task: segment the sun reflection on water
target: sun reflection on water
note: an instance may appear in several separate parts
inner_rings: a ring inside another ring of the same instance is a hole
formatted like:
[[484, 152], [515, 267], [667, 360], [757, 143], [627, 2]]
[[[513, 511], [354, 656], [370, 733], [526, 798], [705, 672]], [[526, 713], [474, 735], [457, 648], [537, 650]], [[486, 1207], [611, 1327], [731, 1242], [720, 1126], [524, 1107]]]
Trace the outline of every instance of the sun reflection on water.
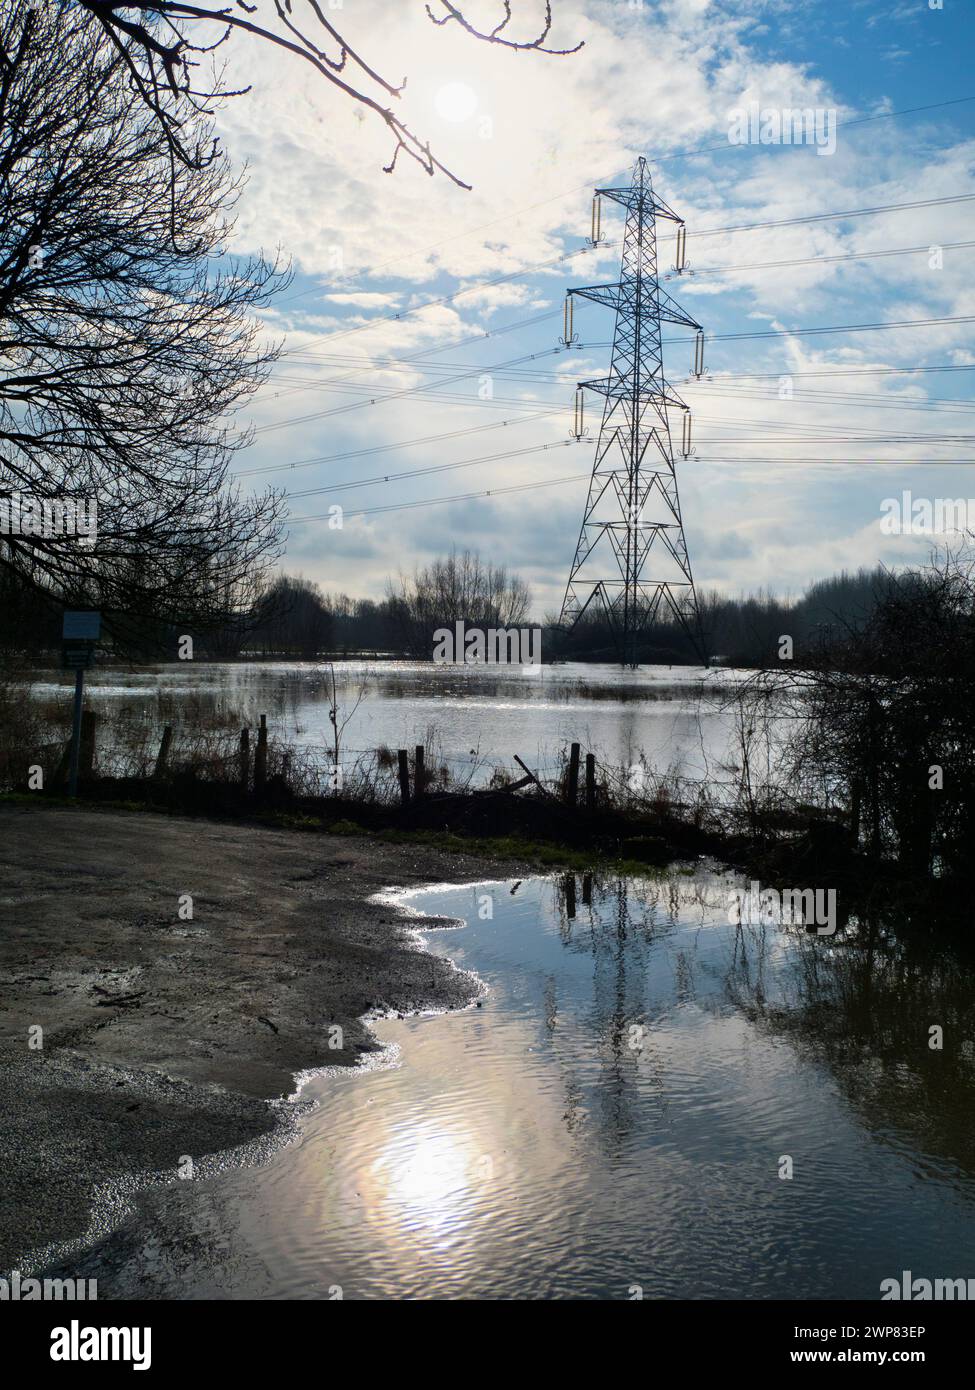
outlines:
[[469, 1137], [428, 1122], [397, 1133], [371, 1165], [369, 1203], [373, 1209], [384, 1208], [387, 1219], [391, 1208], [398, 1209], [398, 1220], [412, 1228], [425, 1228], [436, 1234], [455, 1231], [470, 1219], [473, 1199], [472, 1189], [484, 1181], [483, 1164]]

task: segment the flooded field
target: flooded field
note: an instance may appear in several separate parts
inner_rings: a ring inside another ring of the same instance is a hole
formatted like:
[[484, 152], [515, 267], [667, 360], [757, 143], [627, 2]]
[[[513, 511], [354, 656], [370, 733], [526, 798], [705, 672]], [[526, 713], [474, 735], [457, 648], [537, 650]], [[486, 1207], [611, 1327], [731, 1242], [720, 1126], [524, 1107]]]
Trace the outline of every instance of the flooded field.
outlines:
[[[497, 761], [510, 766], [516, 753], [543, 774], [556, 768], [559, 748], [576, 739], [615, 765], [637, 761], [642, 753], [660, 771], [677, 766], [687, 777], [704, 777], [727, 753], [731, 721], [721, 702], [736, 673], [683, 667], [650, 667], [625, 672], [616, 666], [571, 664], [495, 671], [416, 662], [368, 661], [335, 663], [341, 718], [351, 716], [343, 737], [343, 755], [371, 754], [380, 745], [410, 748], [429, 739], [456, 776], [478, 782]], [[94, 668], [87, 685], [89, 707], [139, 729], [157, 731], [167, 722], [190, 731], [213, 724], [255, 723], [266, 712], [271, 733], [310, 753], [324, 757], [331, 743], [326, 669], [316, 663], [185, 663], [145, 669]], [[70, 706], [70, 673], [40, 672], [33, 687], [36, 697]]]
[[[832, 938], [773, 924], [729, 921], [735, 879], [700, 864], [646, 879], [559, 877], [426, 889], [400, 899], [413, 909], [465, 923], [425, 934], [425, 946], [481, 978], [478, 1004], [453, 1015], [381, 1019], [376, 1030], [389, 1050], [379, 1068], [312, 1077], [302, 1094], [318, 1103], [302, 1122], [301, 1139], [259, 1166], [200, 1183], [179, 1182], [145, 1197], [139, 1217], [99, 1254], [104, 1295], [192, 1298], [631, 1298], [877, 1299], [887, 1277], [966, 1278], [975, 1273], [975, 1143], [971, 1123], [975, 1086], [975, 968], [960, 951], [907, 938], [893, 921], [853, 921]], [[931, 1026], [943, 1028], [943, 1046], [932, 1047]]]

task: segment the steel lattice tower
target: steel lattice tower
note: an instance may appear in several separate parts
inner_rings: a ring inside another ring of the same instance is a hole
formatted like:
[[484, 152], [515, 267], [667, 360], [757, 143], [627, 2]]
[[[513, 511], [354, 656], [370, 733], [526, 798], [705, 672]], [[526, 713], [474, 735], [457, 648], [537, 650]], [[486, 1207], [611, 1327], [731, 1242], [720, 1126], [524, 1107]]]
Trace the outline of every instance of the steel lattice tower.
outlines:
[[[683, 221], [654, 193], [646, 160], [638, 159], [630, 187], [596, 189], [596, 196], [622, 205], [627, 213], [619, 282], [571, 289], [567, 293], [616, 309], [610, 376], [579, 383], [605, 397], [586, 509], [562, 607], [560, 625], [570, 631], [597, 598], [610, 623], [620, 661], [625, 666], [637, 666], [639, 648], [663, 606], [688, 634], [700, 658], [706, 663], [699, 613], [681, 515], [668, 408], [688, 409], [664, 379], [660, 323], [669, 322], [702, 332], [699, 325], [660, 288], [657, 269], [656, 219], [663, 216], [683, 228]], [[697, 371], [703, 338], [699, 336]]]

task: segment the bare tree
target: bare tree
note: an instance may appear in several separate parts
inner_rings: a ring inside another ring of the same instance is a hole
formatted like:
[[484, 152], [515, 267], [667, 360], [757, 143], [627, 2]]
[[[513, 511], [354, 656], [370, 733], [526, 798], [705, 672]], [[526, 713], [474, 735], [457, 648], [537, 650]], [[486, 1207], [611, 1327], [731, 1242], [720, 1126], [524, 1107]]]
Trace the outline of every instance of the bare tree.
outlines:
[[486, 565], [476, 552], [454, 553], [415, 570], [412, 576], [400, 579], [398, 588], [390, 587], [387, 601], [392, 619], [404, 643], [418, 655], [430, 655], [435, 629], [461, 622], [483, 629], [501, 629], [523, 624], [527, 619], [531, 598], [529, 586], [518, 576], [510, 574], [505, 566]]
[[[261, 345], [255, 313], [288, 276], [261, 258], [233, 259], [224, 251], [239, 185], [221, 156], [203, 165], [176, 164], [163, 132], [131, 87], [127, 61], [102, 35], [98, 21], [78, 9], [13, 2], [0, 15], [0, 366], [0, 501], [12, 512], [25, 495], [52, 511], [55, 527], [19, 516], [0, 540], [0, 563], [57, 599], [139, 617], [210, 624], [249, 606], [265, 570], [278, 555], [283, 500], [273, 492], [247, 499], [227, 479], [232, 453], [248, 439], [231, 427], [230, 415], [264, 380], [276, 352]], [[98, 508], [95, 535], [64, 534], [55, 510], [82, 499]]]
[[319, 585], [299, 575], [281, 575], [276, 577], [259, 600], [253, 625], [248, 636], [249, 645], [260, 643], [265, 652], [297, 655], [306, 660], [314, 660], [331, 642], [333, 619]]
[[[185, 123], [185, 112], [210, 113], [216, 100], [230, 93], [217, 81], [201, 81], [197, 73], [202, 55], [217, 50], [237, 32], [277, 46], [309, 63], [345, 96], [368, 109], [386, 124], [395, 144], [386, 172], [393, 172], [401, 152], [415, 161], [431, 176], [440, 171], [463, 189], [471, 187], [436, 159], [428, 143], [408, 128], [388, 102], [402, 96], [407, 78], [395, 83], [379, 73], [327, 16], [325, 0], [270, 0], [218, 5], [179, 3], [174, 0], [144, 0], [118, 4], [118, 0], [79, 0], [79, 6], [92, 14], [121, 55], [137, 92], [160, 126], [176, 159], [199, 166], [214, 154]], [[428, 16], [438, 28], [454, 23], [475, 39], [510, 49], [565, 56], [583, 47], [555, 48], [547, 46], [553, 25], [552, 0], [544, 0], [543, 16], [533, 38], [512, 38], [513, 0], [499, 0], [500, 18], [491, 28], [479, 28], [467, 18], [462, 7], [446, 0], [424, 5]], [[211, 43], [202, 45], [190, 41], [196, 24], [216, 35]]]
[[330, 777], [333, 794], [337, 796], [342, 791], [344, 783], [344, 774], [342, 764], [342, 743], [346, 729], [353, 718], [366, 695], [368, 687], [365, 679], [361, 680], [353, 696], [353, 702], [346, 712], [340, 704], [338, 685], [334, 664], [330, 662], [327, 667], [326, 680], [326, 690], [329, 706], [329, 720], [332, 731], [332, 767]]
[[760, 733], [762, 718], [779, 725], [780, 783], [794, 800], [844, 817], [852, 847], [864, 846], [874, 857], [894, 862], [908, 875], [965, 875], [975, 843], [975, 733], [971, 713], [975, 705], [975, 553], [969, 540], [934, 556], [926, 567], [888, 575], [870, 611], [859, 623], [836, 621], [804, 658], [754, 676], [739, 693], [750, 734]]

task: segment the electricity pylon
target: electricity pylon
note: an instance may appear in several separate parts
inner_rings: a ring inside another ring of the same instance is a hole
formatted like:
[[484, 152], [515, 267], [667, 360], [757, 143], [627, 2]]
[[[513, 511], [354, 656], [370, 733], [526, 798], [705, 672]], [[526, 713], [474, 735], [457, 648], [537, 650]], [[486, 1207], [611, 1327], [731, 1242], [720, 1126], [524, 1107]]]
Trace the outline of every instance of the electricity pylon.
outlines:
[[[656, 222], [661, 216], [678, 224], [677, 270], [683, 269], [684, 223], [653, 190], [645, 158], [638, 159], [630, 187], [595, 190], [592, 242], [598, 244], [600, 198], [622, 205], [627, 213], [619, 282], [567, 290], [566, 343], [573, 341], [571, 295], [616, 309], [610, 376], [578, 384], [576, 433], [582, 435], [579, 402], [584, 388], [601, 393], [605, 401], [586, 508], [562, 607], [559, 624], [571, 632], [595, 598], [607, 616], [621, 664], [636, 667], [640, 649], [663, 607], [689, 636], [701, 661], [707, 661], [680, 507], [668, 407], [689, 410], [664, 379], [660, 323], [671, 322], [696, 330], [695, 374], [703, 372], [703, 330], [658, 284]], [[689, 415], [684, 413], [683, 456], [690, 456]]]

